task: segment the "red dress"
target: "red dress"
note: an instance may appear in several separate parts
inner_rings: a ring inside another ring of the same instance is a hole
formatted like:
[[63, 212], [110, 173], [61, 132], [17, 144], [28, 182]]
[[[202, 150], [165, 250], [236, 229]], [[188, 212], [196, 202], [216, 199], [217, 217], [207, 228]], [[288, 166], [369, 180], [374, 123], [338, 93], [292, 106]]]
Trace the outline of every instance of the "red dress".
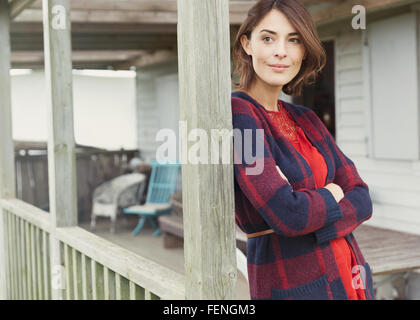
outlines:
[[[324, 158], [306, 137], [302, 129], [297, 125], [293, 119], [282, 105], [279, 99], [279, 111], [274, 111], [266, 110], [272, 120], [273, 119], [283, 134], [306, 161], [312, 169], [316, 183], [316, 188], [324, 187], [324, 183], [327, 175], [327, 167]], [[357, 265], [353, 251], [345, 238], [331, 240], [331, 246], [333, 250], [342, 281], [348, 296], [349, 300], [366, 300], [363, 288], [355, 289], [353, 285], [353, 277], [357, 285], [357, 278], [359, 275], [357, 266], [352, 274], [352, 268]]]

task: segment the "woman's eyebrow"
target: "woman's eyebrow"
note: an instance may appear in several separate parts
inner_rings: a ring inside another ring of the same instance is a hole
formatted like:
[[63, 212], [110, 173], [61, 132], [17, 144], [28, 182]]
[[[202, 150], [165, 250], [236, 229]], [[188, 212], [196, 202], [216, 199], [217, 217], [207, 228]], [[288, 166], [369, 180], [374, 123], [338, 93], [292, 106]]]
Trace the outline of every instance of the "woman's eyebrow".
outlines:
[[[260, 33], [264, 32], [264, 31], [272, 34], [277, 35], [277, 33], [273, 31], [266, 29], [264, 29], [260, 31]], [[300, 35], [298, 34], [300, 33], [295, 32], [291, 33], [289, 33], [288, 36]]]

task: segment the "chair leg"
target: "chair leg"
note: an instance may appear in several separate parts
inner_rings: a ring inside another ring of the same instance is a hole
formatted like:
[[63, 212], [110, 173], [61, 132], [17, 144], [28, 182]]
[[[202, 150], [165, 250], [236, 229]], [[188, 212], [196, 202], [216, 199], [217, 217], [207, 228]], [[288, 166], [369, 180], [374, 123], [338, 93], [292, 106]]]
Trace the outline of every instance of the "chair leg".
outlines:
[[153, 234], [155, 236], [159, 236], [161, 233], [161, 231], [158, 225], [155, 217], [151, 217], [147, 220], [149, 220], [152, 226], [155, 231]]
[[133, 235], [137, 235], [143, 227], [145, 223], [146, 219], [144, 216], [141, 216], [141, 219], [140, 217], [139, 222], [135, 229], [134, 229], [132, 233]]
[[92, 214], [91, 219], [91, 221], [90, 228], [92, 232], [95, 231], [96, 227], [96, 216]]
[[111, 225], [110, 232], [113, 234], [115, 234], [116, 226], [116, 216], [111, 216]]

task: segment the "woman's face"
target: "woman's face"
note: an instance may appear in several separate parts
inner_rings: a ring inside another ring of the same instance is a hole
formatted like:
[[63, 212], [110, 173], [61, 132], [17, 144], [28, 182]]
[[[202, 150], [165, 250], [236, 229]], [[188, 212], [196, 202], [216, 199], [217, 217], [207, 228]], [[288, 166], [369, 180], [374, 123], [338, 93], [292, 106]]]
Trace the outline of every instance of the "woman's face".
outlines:
[[[305, 55], [305, 49], [303, 44], [299, 35], [283, 13], [278, 10], [273, 9], [266, 15], [254, 29], [251, 34], [251, 40], [247, 39], [246, 34], [241, 37], [241, 43], [246, 53], [252, 56], [252, 61], [257, 81], [262, 81], [271, 86], [277, 86], [281, 87], [291, 81], [298, 73]], [[288, 67], [282, 67], [277, 65], [284, 65]]]

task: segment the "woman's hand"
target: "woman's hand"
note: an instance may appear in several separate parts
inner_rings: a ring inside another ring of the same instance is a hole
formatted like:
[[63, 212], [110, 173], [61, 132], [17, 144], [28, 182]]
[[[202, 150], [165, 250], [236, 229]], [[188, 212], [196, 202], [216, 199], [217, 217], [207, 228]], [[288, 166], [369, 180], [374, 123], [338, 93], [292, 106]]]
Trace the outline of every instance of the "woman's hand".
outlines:
[[323, 188], [325, 188], [329, 190], [333, 195], [337, 203], [343, 198], [344, 198], [344, 194], [342, 188], [338, 185], [334, 183], [330, 183]]
[[[342, 199], [344, 198], [344, 193], [341, 187], [338, 185], [334, 183], [330, 183], [324, 187], [330, 191], [334, 197], [337, 203]], [[290, 183], [287, 178], [282, 172], [278, 166], [276, 166], [277, 170], [282, 178], [286, 180], [289, 184], [290, 186]]]

